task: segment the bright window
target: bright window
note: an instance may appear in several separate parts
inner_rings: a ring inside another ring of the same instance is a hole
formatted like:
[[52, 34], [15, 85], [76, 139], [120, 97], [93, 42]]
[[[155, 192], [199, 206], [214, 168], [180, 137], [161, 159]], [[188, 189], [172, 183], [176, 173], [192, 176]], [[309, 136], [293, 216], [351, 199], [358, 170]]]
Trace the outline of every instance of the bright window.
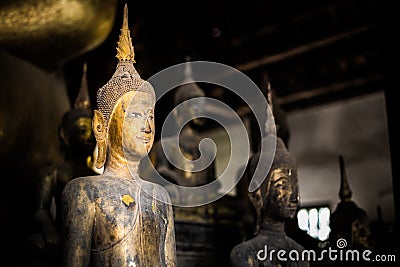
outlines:
[[330, 225], [329, 227], [330, 219], [330, 209], [325, 206], [320, 207], [316, 207], [302, 208], [298, 211], [297, 215], [297, 219], [299, 228], [307, 232], [311, 236], [321, 241], [324, 241], [328, 239], [330, 231]]

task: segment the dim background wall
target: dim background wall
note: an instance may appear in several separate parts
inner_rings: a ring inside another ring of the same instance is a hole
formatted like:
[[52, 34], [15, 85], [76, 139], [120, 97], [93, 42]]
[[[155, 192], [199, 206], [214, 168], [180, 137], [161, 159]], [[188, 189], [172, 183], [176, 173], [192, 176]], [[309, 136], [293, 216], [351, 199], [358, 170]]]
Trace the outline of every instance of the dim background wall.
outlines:
[[3, 239], [7, 243], [6, 250], [23, 252], [24, 242], [33, 229], [34, 215], [34, 202], [36, 190], [38, 173], [40, 169], [50, 164], [57, 163], [62, 160], [58, 135], [58, 129], [63, 113], [69, 109], [70, 105], [63, 75], [57, 68], [52, 71], [45, 71], [27, 62], [0, 50], [0, 165], [1, 175], [0, 198], [0, 226], [3, 231]]
[[353, 192], [353, 200], [362, 208], [366, 210], [370, 219], [374, 220], [377, 216], [377, 206], [381, 206], [384, 220], [393, 222], [394, 214], [391, 166], [384, 93], [379, 92], [330, 104], [288, 113], [288, 121], [291, 133], [289, 147], [296, 157], [299, 165], [299, 182], [301, 201], [301, 205], [309, 205], [321, 203], [329, 203], [333, 211], [339, 201], [338, 195], [340, 174], [338, 155], [342, 154], [344, 158], [348, 179]]

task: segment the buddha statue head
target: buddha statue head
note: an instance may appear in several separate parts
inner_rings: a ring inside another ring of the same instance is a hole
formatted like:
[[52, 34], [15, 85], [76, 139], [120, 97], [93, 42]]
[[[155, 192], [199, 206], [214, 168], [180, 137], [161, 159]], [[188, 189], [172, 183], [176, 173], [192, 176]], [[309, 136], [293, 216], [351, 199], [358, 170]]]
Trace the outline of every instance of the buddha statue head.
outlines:
[[97, 142], [98, 148], [98, 156], [95, 164], [96, 168], [102, 168], [106, 160], [106, 154], [111, 152], [122, 157], [129, 156], [130, 159], [139, 160], [146, 155], [151, 148], [154, 140], [154, 122], [153, 117], [156, 98], [154, 89], [150, 83], [142, 79], [134, 67], [134, 47], [133, 47], [128, 26], [128, 14], [127, 5], [125, 5], [124, 12], [123, 24], [117, 47], [117, 56], [118, 62], [116, 70], [110, 80], [102, 87], [97, 91], [97, 110], [94, 111], [93, 124], [92, 125]]
[[[175, 109], [174, 114], [178, 127], [181, 127], [184, 121], [191, 119], [189, 124], [200, 126], [204, 124], [205, 122], [204, 118], [196, 117], [203, 113], [200, 111], [203, 107], [201, 98], [195, 101], [188, 102], [184, 102], [188, 100], [199, 97], [205, 97], [205, 93], [201, 87], [195, 82], [193, 78], [192, 69], [190, 64], [186, 64], [185, 67], [184, 74], [185, 78], [182, 85], [177, 88], [174, 95], [174, 102], [175, 106], [182, 104], [184, 109]], [[187, 61], [191, 60], [187, 56]]]
[[87, 157], [91, 157], [95, 147], [95, 141], [92, 129], [92, 123], [93, 113], [88, 92], [87, 79], [86, 74], [87, 66], [85, 62], [83, 69], [83, 72], [80, 90], [75, 100], [73, 108], [68, 111], [63, 115], [59, 129], [59, 135], [61, 143], [61, 148], [64, 154], [65, 160], [76, 159], [87, 159]]
[[[257, 233], [259, 229], [266, 221], [283, 222], [289, 219], [293, 219], [295, 216], [298, 208], [299, 202], [298, 179], [297, 174], [297, 164], [295, 158], [287, 149], [283, 141], [278, 136], [277, 138], [276, 149], [274, 158], [270, 170], [259, 188], [252, 192], [249, 192], [249, 197], [256, 211], [257, 216], [256, 233]], [[260, 157], [260, 152], [251, 157], [247, 170], [247, 179], [252, 177]]]

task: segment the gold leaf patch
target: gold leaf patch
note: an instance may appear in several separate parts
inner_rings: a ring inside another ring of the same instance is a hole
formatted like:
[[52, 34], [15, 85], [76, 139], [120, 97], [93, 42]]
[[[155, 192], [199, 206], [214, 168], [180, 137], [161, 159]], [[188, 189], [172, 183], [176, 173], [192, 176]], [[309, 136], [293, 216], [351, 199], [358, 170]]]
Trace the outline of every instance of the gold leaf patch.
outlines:
[[132, 203], [136, 203], [135, 202], [134, 198], [127, 194], [126, 194], [122, 196], [122, 201], [125, 205], [129, 207]]

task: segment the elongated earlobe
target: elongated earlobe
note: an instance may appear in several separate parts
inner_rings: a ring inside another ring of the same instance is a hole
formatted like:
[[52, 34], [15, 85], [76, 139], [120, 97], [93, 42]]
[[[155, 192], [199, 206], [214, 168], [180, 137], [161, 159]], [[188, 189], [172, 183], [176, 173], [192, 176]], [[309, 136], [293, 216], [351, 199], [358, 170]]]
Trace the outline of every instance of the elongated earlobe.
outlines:
[[95, 167], [99, 169], [103, 167], [105, 163], [106, 158], [107, 138], [106, 140], [107, 135], [107, 131], [103, 114], [99, 111], [98, 110], [94, 110], [94, 116], [92, 122], [92, 126], [93, 130], [97, 143], [97, 157], [95, 163]]
[[183, 126], [182, 125], [182, 120], [183, 122], [182, 118], [179, 113], [177, 109], [173, 109], [172, 112], [175, 119], [176, 123], [178, 126], [179, 127]]
[[263, 199], [261, 193], [261, 189], [260, 187], [253, 192], [249, 192], [249, 198], [255, 208], [257, 214], [256, 215], [256, 224], [255, 235], [258, 234], [261, 222], [262, 210], [264, 203], [263, 204]]

